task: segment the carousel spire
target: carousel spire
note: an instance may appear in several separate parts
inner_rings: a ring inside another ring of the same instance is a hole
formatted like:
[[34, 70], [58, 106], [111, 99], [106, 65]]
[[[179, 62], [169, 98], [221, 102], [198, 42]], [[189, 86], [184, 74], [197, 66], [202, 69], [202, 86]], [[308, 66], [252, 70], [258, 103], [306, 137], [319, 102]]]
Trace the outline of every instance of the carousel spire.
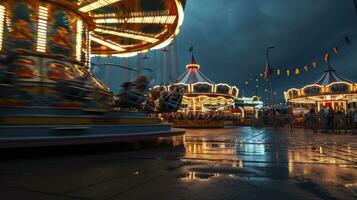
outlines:
[[193, 51], [192, 53], [191, 64], [197, 64], [194, 56]]

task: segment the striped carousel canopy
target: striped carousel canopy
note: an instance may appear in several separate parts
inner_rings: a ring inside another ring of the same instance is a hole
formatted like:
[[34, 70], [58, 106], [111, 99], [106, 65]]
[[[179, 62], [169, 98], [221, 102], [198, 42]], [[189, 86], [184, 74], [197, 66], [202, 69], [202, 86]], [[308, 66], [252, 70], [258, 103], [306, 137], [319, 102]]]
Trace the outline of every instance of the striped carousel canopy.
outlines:
[[335, 82], [342, 82], [353, 83], [353, 82], [343, 78], [336, 74], [336, 72], [330, 65], [328, 68], [320, 78], [315, 83], [315, 84], [323, 86], [325, 86]]
[[212, 81], [203, 74], [200, 70], [200, 65], [196, 63], [194, 56], [192, 54], [192, 59], [190, 64], [186, 65], [186, 72], [181, 75], [178, 79], [178, 84], [194, 84], [200, 82], [204, 82], [212, 84], [214, 84], [214, 82]]

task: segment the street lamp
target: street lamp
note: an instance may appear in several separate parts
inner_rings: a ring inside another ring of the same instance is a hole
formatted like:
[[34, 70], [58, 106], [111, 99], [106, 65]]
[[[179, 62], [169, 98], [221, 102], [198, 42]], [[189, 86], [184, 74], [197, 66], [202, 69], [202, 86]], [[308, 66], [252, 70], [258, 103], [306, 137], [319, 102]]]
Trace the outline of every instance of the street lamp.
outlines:
[[271, 98], [272, 104], [274, 104], [274, 100], [275, 100], [274, 96], [274, 92], [272, 86], [272, 76], [271, 78], [272, 70], [270, 64], [269, 50], [276, 48], [273, 46], [269, 46], [268, 48], [267, 46], [266, 52], [267, 66], [266, 66], [268, 70], [266, 73], [268, 73], [267, 76], [267, 77], [269, 81], [269, 85], [271, 94]]
[[[273, 46], [268, 46], [266, 50], [267, 66], [266, 66], [268, 71], [265, 73], [269, 73], [267, 75], [267, 77], [269, 81], [269, 85], [271, 93], [271, 97], [272, 105], [276, 104], [275, 103], [274, 91], [272, 85], [272, 70], [270, 64], [269, 50], [276, 48]], [[274, 128], [276, 125], [276, 110], [274, 106], [273, 108], [273, 120]]]

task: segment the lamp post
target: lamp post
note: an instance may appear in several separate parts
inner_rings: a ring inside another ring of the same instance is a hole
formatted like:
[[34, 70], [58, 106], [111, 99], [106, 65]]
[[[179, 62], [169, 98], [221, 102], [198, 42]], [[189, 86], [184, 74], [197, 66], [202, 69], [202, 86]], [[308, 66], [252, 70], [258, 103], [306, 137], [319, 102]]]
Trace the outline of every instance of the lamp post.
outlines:
[[275, 102], [274, 89], [273, 91], [272, 80], [272, 70], [270, 64], [269, 50], [276, 48], [273, 46], [269, 46], [268, 48], [267, 46], [266, 52], [267, 64], [268, 74], [267, 78], [268, 76], [269, 85], [271, 93], [271, 97], [273, 113], [273, 124], [275, 128], [276, 126], [276, 111], [274, 106]]
[[271, 93], [271, 99], [273, 105], [275, 102], [274, 93], [272, 85], [272, 77], [271, 73], [272, 75], [271, 69], [272, 71], [270, 64], [269, 50], [272, 49], [276, 48], [274, 46], [270, 46], [268, 47], [267, 47], [266, 51], [267, 67], [269, 71], [266, 73], [269, 73], [268, 79], [269, 81], [269, 85]]

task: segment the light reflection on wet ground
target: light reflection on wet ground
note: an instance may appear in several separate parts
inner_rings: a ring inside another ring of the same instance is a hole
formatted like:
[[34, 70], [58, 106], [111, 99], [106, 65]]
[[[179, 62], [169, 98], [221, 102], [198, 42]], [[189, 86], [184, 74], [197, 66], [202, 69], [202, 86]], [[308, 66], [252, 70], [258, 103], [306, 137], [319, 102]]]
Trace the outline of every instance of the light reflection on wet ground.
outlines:
[[[147, 199], [249, 199], [357, 199], [357, 140], [356, 135], [344, 134], [324, 134], [306, 133], [302, 130], [297, 130], [292, 133], [288, 130], [282, 129], [257, 129], [246, 127], [225, 129], [188, 130], [184, 137], [178, 137], [164, 145], [133, 150], [117, 150], [116, 144], [109, 148], [107, 144], [88, 149], [88, 146], [72, 148], [40, 149], [41, 152], [48, 151], [54, 151], [58, 153], [41, 156], [37, 155], [38, 151], [28, 153], [32, 156], [7, 157], [0, 162], [0, 196], [6, 199], [86, 199], [90, 200]], [[74, 153], [76, 149], [81, 149], [80, 153]], [[1, 156], [7, 153], [1, 151]]]
[[221, 176], [234, 178], [241, 177], [252, 179], [290, 180], [296, 183], [299, 189], [303, 189], [323, 199], [337, 199], [357, 198], [357, 139], [355, 135], [344, 135], [308, 133], [298, 130], [292, 133], [286, 130], [264, 129], [257, 129], [247, 127], [239, 129], [205, 130], [189, 130], [184, 137], [184, 144], [186, 149], [186, 153], [182, 160], [195, 162], [195, 165], [185, 168], [189, 173], [181, 180], [188, 181], [192, 181], [196, 180], [200, 181]]

